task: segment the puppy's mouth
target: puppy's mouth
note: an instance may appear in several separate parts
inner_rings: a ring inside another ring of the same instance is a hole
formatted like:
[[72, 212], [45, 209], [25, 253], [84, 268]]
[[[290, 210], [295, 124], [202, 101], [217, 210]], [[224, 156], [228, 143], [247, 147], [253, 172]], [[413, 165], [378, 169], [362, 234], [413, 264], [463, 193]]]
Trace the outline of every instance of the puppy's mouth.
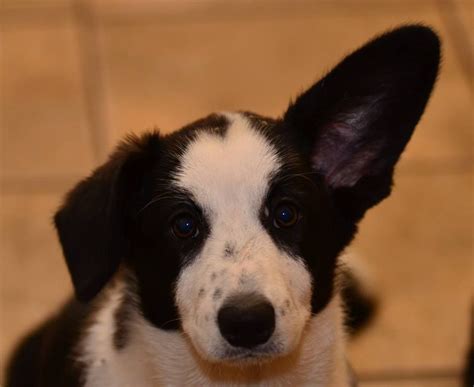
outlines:
[[227, 348], [222, 351], [219, 357], [222, 362], [232, 365], [236, 365], [258, 363], [269, 361], [275, 358], [279, 357], [283, 354], [283, 350], [282, 346], [278, 343], [269, 343], [259, 347], [250, 349], [242, 348]]

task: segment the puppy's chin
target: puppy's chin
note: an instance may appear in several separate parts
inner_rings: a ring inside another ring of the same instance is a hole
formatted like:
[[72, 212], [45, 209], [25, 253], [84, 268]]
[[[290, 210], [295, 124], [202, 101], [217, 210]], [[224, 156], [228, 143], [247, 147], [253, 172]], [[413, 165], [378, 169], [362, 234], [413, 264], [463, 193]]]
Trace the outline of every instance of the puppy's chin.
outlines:
[[201, 345], [198, 340], [194, 341], [192, 337], [188, 336], [190, 339], [190, 344], [197, 356], [204, 361], [212, 364], [215, 366], [220, 366], [242, 368], [259, 365], [271, 362], [277, 359], [283, 358], [292, 354], [300, 348], [300, 340], [292, 340], [293, 345], [285, 345], [278, 341], [272, 341], [263, 345], [250, 349], [232, 347], [223, 340], [219, 339], [217, 344], [212, 346]]
[[236, 349], [225, 352], [216, 363], [220, 363], [226, 365], [226, 366], [244, 368], [248, 366], [261, 365], [259, 364], [269, 363], [274, 360], [282, 357], [286, 355], [286, 353], [279, 350], [255, 350]]
[[200, 358], [214, 367], [222, 367], [230, 369], [234, 368], [237, 369], [243, 369], [270, 363], [285, 356], [285, 353], [273, 352], [265, 352], [245, 350], [237, 350], [227, 351], [211, 357], [207, 356], [203, 356], [203, 354], [199, 353]]

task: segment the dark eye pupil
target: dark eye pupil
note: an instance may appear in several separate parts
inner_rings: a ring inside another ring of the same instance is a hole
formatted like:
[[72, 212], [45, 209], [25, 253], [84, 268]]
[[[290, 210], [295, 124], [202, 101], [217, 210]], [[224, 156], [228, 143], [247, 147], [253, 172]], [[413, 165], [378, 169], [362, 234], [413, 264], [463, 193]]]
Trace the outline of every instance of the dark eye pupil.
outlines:
[[284, 222], [290, 222], [293, 217], [294, 216], [292, 211], [290, 208], [286, 207], [282, 207], [280, 210], [278, 215], [280, 220]]
[[176, 220], [174, 224], [174, 231], [177, 236], [183, 238], [192, 236], [195, 232], [195, 223], [193, 219], [189, 217], [184, 217], [184, 216], [177, 219]]
[[284, 205], [277, 208], [275, 219], [278, 226], [285, 227], [287, 227], [291, 226], [296, 223], [297, 219], [297, 213], [295, 209], [290, 206], [286, 205]]

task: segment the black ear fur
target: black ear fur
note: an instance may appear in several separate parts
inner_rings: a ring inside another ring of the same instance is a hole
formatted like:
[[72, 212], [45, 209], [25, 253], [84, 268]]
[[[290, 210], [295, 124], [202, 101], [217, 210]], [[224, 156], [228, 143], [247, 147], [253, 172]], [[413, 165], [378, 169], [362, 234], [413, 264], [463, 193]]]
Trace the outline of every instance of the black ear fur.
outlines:
[[399, 28], [378, 37], [348, 56], [321, 80], [300, 96], [288, 109], [284, 117], [285, 122], [301, 134], [302, 146], [309, 155], [314, 169], [321, 175], [347, 217], [358, 220], [367, 209], [390, 194], [394, 166], [408, 141], [424, 110], [437, 76], [440, 59], [440, 41], [432, 30], [423, 26], [413, 25]]
[[141, 137], [131, 136], [119, 146], [106, 163], [95, 170], [92, 175], [81, 182], [67, 195], [63, 205], [55, 215], [54, 220], [77, 298], [82, 301], [89, 301], [98, 293], [115, 272], [128, 249], [128, 234], [127, 229], [134, 205], [139, 199], [140, 191], [143, 187], [145, 174], [159, 154], [159, 133], [150, 133]]

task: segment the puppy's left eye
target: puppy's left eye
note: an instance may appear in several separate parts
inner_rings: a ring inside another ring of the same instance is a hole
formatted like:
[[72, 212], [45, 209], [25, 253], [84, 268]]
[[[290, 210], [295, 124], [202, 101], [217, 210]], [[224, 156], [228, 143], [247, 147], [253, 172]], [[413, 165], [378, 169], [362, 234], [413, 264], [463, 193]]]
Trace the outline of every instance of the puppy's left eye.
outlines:
[[277, 206], [274, 211], [274, 226], [278, 228], [286, 228], [294, 226], [298, 222], [299, 218], [299, 214], [297, 208], [293, 205], [288, 203], [284, 203]]
[[196, 219], [192, 215], [188, 214], [183, 214], [178, 216], [173, 220], [172, 227], [174, 234], [179, 238], [188, 238], [197, 236], [199, 232]]

